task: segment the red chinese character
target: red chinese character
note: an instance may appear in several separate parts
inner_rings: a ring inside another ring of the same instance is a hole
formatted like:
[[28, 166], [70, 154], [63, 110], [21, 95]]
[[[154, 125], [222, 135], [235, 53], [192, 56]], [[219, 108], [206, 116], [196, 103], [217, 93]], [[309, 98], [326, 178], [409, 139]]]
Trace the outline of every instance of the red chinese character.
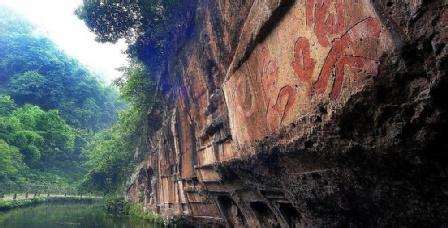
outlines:
[[281, 88], [277, 97], [274, 105], [268, 107], [268, 111], [266, 116], [269, 129], [271, 130], [275, 130], [279, 128], [284, 121], [285, 120], [294, 104], [296, 98], [294, 89], [290, 86], [288, 85], [282, 88]]
[[258, 53], [258, 59], [260, 68], [259, 73], [259, 77], [261, 80], [265, 97], [267, 110], [266, 113], [266, 118], [269, 130], [274, 130], [278, 129], [283, 122], [286, 117], [294, 104], [295, 100], [295, 91], [292, 87], [288, 85], [283, 87], [279, 90], [277, 85], [278, 79], [278, 67], [276, 63], [270, 58], [269, 52], [266, 48], [262, 48]]
[[296, 75], [300, 80], [305, 81], [309, 81], [311, 78], [314, 71], [315, 65], [315, 60], [311, 57], [310, 50], [310, 45], [308, 39], [303, 37], [300, 37], [296, 42], [294, 49], [294, 61], [292, 64], [292, 66]]
[[344, 4], [343, 0], [306, 0], [306, 21], [308, 26], [312, 26], [314, 23], [314, 31], [318, 40], [319, 44], [324, 47], [328, 47], [333, 37], [339, 35], [344, 32], [345, 27], [344, 10]]
[[259, 70], [258, 75], [261, 80], [265, 97], [267, 101], [267, 106], [269, 106], [271, 98], [272, 97], [276, 96], [277, 89], [278, 73], [278, 67], [277, 65], [270, 57], [269, 51], [264, 47], [256, 54], [258, 54]]
[[376, 19], [372, 18], [368, 18], [359, 23], [340, 38], [333, 41], [333, 45], [326, 59], [319, 75], [319, 79], [314, 85], [314, 91], [318, 94], [322, 94], [326, 91], [330, 76], [334, 75], [335, 79], [331, 91], [331, 98], [336, 99], [340, 95], [345, 74], [344, 70], [345, 66], [361, 69], [370, 74], [376, 74], [377, 66], [377, 61], [362, 56], [346, 55], [345, 51], [356, 41], [361, 41], [367, 38], [379, 38], [381, 31], [380, 25]]

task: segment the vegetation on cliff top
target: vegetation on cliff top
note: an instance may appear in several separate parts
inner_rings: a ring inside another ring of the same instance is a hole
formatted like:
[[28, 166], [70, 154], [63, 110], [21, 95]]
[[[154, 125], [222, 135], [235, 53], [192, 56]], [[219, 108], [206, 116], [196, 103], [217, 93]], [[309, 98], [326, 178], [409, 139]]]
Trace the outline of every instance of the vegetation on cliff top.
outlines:
[[82, 7], [78, 9], [77, 14], [96, 35], [98, 40], [102, 42], [115, 42], [120, 39], [126, 39], [130, 45], [127, 53], [132, 57], [137, 59], [154, 70], [159, 67], [174, 44], [170, 39], [175, 32], [185, 29], [185, 24], [192, 13], [188, 10], [197, 1], [193, 0], [150, 0], [130, 1], [114, 0], [116, 1], [100, 0], [84, 0]]
[[85, 0], [83, 6], [77, 10], [77, 14], [97, 36], [98, 40], [104, 42], [115, 42], [121, 39], [125, 39], [129, 42], [128, 56], [134, 60], [130, 67], [123, 69], [123, 77], [116, 80], [114, 84], [119, 88], [121, 98], [129, 104], [128, 108], [120, 114], [118, 123], [111, 128], [97, 134], [94, 140], [89, 144], [89, 148], [86, 153], [87, 160], [86, 166], [90, 172], [85, 176], [82, 187], [86, 189], [111, 193], [116, 191], [121, 192], [125, 190], [125, 183], [134, 167], [135, 155], [138, 155], [139, 149], [146, 149], [147, 137], [151, 127], [148, 114], [156, 103], [162, 102], [162, 98], [158, 92], [161, 88], [164, 80], [153, 72], [161, 72], [163, 64], [171, 47], [168, 45], [170, 37], [183, 27], [186, 20], [179, 19], [188, 17], [187, 10], [183, 8], [194, 3], [192, 1], [166, 0], [148, 1], [105, 1], [99, 0], [95, 1]]

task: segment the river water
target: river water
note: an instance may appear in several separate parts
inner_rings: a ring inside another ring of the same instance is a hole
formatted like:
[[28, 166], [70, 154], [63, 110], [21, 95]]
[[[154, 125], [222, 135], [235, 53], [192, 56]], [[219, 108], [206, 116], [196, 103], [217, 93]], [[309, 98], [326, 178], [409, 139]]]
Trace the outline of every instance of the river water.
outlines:
[[96, 204], [89, 204], [71, 203], [69, 204], [47, 204], [36, 206], [16, 209], [0, 213], [0, 228], [64, 228], [66, 227], [87, 228], [149, 228], [164, 227], [163, 224], [156, 224], [146, 221], [127, 218], [120, 218], [111, 216], [105, 213], [102, 205]]

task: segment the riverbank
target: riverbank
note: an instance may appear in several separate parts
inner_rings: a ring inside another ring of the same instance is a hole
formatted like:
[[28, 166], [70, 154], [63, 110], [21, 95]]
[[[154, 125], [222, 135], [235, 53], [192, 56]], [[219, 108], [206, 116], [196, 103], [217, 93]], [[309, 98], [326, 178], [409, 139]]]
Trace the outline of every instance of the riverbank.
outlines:
[[8, 210], [25, 207], [34, 206], [45, 203], [94, 203], [102, 201], [102, 197], [90, 197], [69, 196], [52, 196], [50, 197], [38, 197], [23, 199], [0, 199], [0, 212], [8, 211]]
[[141, 219], [153, 222], [164, 224], [169, 224], [175, 221], [172, 219], [166, 218], [162, 218], [160, 215], [143, 210], [143, 206], [136, 203], [131, 203], [127, 201], [123, 198], [118, 197], [106, 197], [104, 201], [105, 203], [105, 208], [108, 213], [115, 216], [126, 216], [132, 218]]
[[122, 227], [154, 228], [165, 227], [164, 224], [160, 224], [144, 220], [132, 218], [124, 216], [115, 216], [107, 214], [102, 203], [71, 203], [66, 202], [62, 203], [43, 203], [39, 205], [14, 209], [4, 212], [0, 212], [0, 228], [54, 228], [64, 227], [77, 228], [94, 227], [99, 228]]

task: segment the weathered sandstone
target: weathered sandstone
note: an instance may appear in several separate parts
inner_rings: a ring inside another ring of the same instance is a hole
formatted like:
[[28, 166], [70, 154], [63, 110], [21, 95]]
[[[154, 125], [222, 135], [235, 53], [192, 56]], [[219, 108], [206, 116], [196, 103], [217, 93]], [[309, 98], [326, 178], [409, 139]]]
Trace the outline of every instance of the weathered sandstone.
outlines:
[[166, 64], [165, 78], [169, 78], [170, 89], [165, 93], [168, 106], [156, 107], [148, 114], [154, 130], [148, 137], [148, 146], [140, 153], [141, 162], [131, 180], [127, 195], [130, 200], [141, 203], [149, 210], [168, 216], [179, 216], [194, 222], [234, 227], [355, 226], [439, 226], [448, 223], [448, 178], [447, 104], [448, 86], [447, 82], [448, 50], [447, 46], [448, 6], [447, 1], [349, 0], [199, 0], [192, 25], [193, 35], [185, 39]]

